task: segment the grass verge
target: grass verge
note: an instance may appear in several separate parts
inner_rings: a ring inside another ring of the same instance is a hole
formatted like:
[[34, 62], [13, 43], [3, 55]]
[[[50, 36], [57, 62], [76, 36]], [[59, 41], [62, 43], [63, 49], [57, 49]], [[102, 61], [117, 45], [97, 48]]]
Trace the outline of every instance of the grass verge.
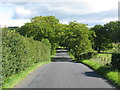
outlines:
[[93, 69], [98, 72], [101, 76], [105, 78], [115, 85], [115, 86], [120, 87], [120, 82], [119, 78], [120, 76], [119, 77], [120, 73], [119, 75], [120, 72], [114, 70], [109, 67], [103, 65], [98, 63], [99, 62], [95, 62], [90, 60], [82, 60], [82, 63], [85, 64]]
[[39, 67], [45, 64], [50, 63], [50, 61], [46, 61], [46, 62], [37, 63], [33, 65], [27, 69], [18, 73], [19, 74], [16, 74], [7, 78], [6, 78], [4, 83], [0, 89], [1, 90], [3, 88], [12, 88], [18, 83], [22, 80], [26, 78], [30, 73]]

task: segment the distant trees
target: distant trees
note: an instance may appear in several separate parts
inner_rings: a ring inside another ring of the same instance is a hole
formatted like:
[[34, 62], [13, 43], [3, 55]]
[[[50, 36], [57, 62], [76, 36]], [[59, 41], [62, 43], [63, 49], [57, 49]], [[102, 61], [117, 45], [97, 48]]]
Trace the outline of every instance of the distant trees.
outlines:
[[98, 51], [99, 54], [103, 46], [107, 45], [109, 42], [110, 41], [106, 39], [106, 37], [107, 31], [103, 29], [103, 26], [101, 25], [96, 25], [91, 29], [95, 32], [96, 36], [94, 39], [95, 45], [94, 44], [94, 49]]
[[57, 25], [59, 22], [60, 21], [53, 16], [41, 17], [43, 16], [37, 16], [39, 17], [35, 17], [31, 19], [31, 23], [27, 23], [18, 30], [20, 34], [21, 34], [28, 37], [32, 37], [36, 40], [40, 40], [41, 42], [42, 38], [49, 38], [50, 42], [52, 38], [53, 40], [53, 36], [55, 39], [54, 35], [55, 37], [55, 33], [57, 29]]
[[91, 41], [89, 39], [89, 31], [86, 24], [84, 24], [78, 23], [74, 21], [75, 22], [70, 22], [69, 25], [59, 23], [59, 20], [57, 19], [53, 16], [47, 16], [45, 17], [40, 16], [32, 18], [30, 23], [26, 23], [25, 25], [18, 29], [18, 32], [22, 35], [27, 37], [31, 37], [36, 40], [41, 41], [44, 37], [44, 39], [48, 39], [50, 41], [51, 45], [51, 47], [53, 51], [52, 53], [54, 53], [56, 47], [58, 47], [58, 45], [63, 46], [69, 48], [69, 50], [74, 51], [75, 53], [75, 57], [77, 58], [81, 53], [88, 52], [91, 48]]
[[74, 53], [75, 58], [77, 59], [81, 58], [78, 56], [83, 53], [89, 52], [91, 49], [92, 48], [91, 43], [89, 39], [89, 32], [87, 27], [86, 24], [83, 24], [75, 22], [70, 22], [67, 28], [67, 32], [66, 30], [65, 34], [66, 32], [65, 36], [66, 34], [65, 39], [65, 43], [66, 47], [67, 47], [73, 51]]
[[71, 22], [70, 21], [68, 25], [64, 24], [61, 24], [58, 19], [57, 19], [53, 16], [47, 16], [45, 17], [39, 16], [32, 18], [30, 23], [26, 23], [25, 25], [18, 29], [18, 32], [22, 35], [27, 37], [31, 37], [36, 40], [40, 41], [43, 39], [47, 39], [49, 40], [51, 44], [52, 54], [56, 51], [55, 50], [58, 46], [62, 46], [67, 48], [71, 51], [75, 53], [74, 54], [76, 58], [80, 58], [79, 55], [82, 54], [92, 51], [93, 49], [98, 51], [99, 54], [100, 52], [100, 51], [105, 49], [108, 48], [112, 48], [112, 42], [119, 42], [120, 40], [120, 26], [118, 26], [118, 22], [110, 22], [102, 26], [103, 25], [96, 25], [90, 29], [88, 28], [86, 24], [79, 23], [75, 22], [77, 21]]
[[[0, 45], [3, 47], [2, 54], [2, 64], [3, 68], [2, 72], [3, 82], [5, 79], [5, 77], [7, 77], [26, 69], [35, 63], [41, 62], [48, 61], [51, 59], [51, 54], [54, 54], [57, 47], [60, 46], [66, 47], [74, 56], [77, 62], [78, 61], [82, 59], [88, 59], [92, 56], [96, 54], [96, 49], [98, 53], [106, 48], [112, 48], [112, 43], [118, 43], [116, 44], [117, 52], [118, 53], [119, 53], [120, 47], [120, 22], [116, 21], [117, 22], [110, 22], [102, 26], [103, 25], [96, 25], [90, 29], [88, 28], [86, 24], [78, 23], [75, 21], [71, 22], [70, 21], [68, 25], [64, 24], [61, 24], [58, 19], [57, 19], [53, 16], [47, 16], [45, 17], [40, 16], [32, 18], [30, 23], [27, 23], [21, 27], [17, 27], [1, 28], [3, 29], [1, 33], [2, 33], [2, 44], [4, 45]], [[113, 58], [111, 63], [115, 68], [119, 68], [120, 54], [116, 54], [112, 55], [112, 59]], [[26, 37], [31, 37], [29, 38]]]
[[116, 22], [110, 22], [105, 24], [104, 26], [104, 30], [108, 31], [107, 34], [108, 38], [112, 40], [112, 42], [113, 42], [115, 43], [120, 42], [120, 22], [118, 21], [114, 21]]
[[97, 50], [99, 54], [100, 52], [100, 51], [105, 49], [106, 48], [112, 48], [112, 44], [111, 43], [115, 42], [113, 43], [120, 42], [120, 26], [118, 25], [118, 21], [114, 21], [116, 22], [111, 22], [107, 23], [102, 26], [103, 25], [95, 25], [92, 29], [91, 27], [91, 31], [94, 31], [96, 35], [96, 37], [94, 37], [94, 44], [93, 49]]
[[56, 46], [57, 48], [58, 37], [57, 35], [58, 31], [56, 31], [60, 29], [58, 29], [59, 27], [58, 28], [59, 24], [59, 20], [57, 19], [53, 16], [48, 16], [44, 17], [40, 16], [36, 16], [38, 17], [35, 17], [31, 19], [31, 23], [27, 23], [18, 30], [18, 32], [24, 36], [31, 37], [33, 37], [33, 39], [40, 41], [44, 38], [44, 39], [48, 39], [50, 42], [52, 46], [51, 47], [53, 52], [52, 53], [56, 52], [55, 51]]

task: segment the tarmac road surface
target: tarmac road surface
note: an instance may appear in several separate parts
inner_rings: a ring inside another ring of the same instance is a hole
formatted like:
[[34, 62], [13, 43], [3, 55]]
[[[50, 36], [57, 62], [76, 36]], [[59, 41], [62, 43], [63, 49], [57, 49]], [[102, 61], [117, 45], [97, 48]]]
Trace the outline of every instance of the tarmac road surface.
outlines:
[[102, 79], [97, 73], [88, 67], [80, 63], [77, 63], [71, 62], [71, 59], [67, 52], [67, 50], [60, 50], [56, 51], [58, 52], [51, 63], [47, 64], [44, 65], [40, 67], [34, 71], [30, 74], [29, 74], [27, 78], [22, 81], [17, 85], [13, 88], [114, 88], [113, 86], [109, 84], [106, 80]]

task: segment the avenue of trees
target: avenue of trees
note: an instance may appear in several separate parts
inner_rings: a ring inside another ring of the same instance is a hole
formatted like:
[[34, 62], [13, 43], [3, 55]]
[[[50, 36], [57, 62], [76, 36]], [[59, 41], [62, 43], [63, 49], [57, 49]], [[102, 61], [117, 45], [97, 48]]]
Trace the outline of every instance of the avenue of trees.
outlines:
[[99, 54], [101, 50], [104, 50], [112, 48], [112, 43], [119, 43], [120, 41], [120, 28], [119, 23], [118, 21], [112, 22], [106, 23], [108, 24], [100, 25], [95, 25], [94, 27], [90, 28], [88, 28], [86, 24], [78, 23], [75, 21], [71, 22], [70, 21], [68, 25], [64, 24], [61, 24], [58, 19], [57, 19], [53, 16], [47, 16], [45, 17], [39, 16], [32, 18], [30, 23], [26, 23], [25, 25], [18, 29], [18, 32], [22, 35], [27, 37], [31, 37], [36, 40], [41, 41], [44, 37], [44, 39], [48, 39], [50, 41], [53, 53], [56, 51], [54, 51], [56, 47], [61, 46], [68, 48], [71, 51], [73, 51], [76, 57], [83, 53], [88, 52], [95, 50], [97, 50]]
[[93, 49], [98, 51], [99, 52], [102, 50], [104, 50], [108, 48], [108, 49], [111, 48], [112, 48], [112, 43], [119, 43], [120, 41], [120, 25], [118, 24], [120, 24], [117, 20], [116, 22], [110, 22], [106, 24], [102, 25], [104, 26], [100, 25], [95, 25], [92, 29], [91, 27], [91, 31], [94, 31], [96, 36], [95, 38], [94, 36], [94, 42]]
[[26, 23], [25, 25], [18, 29], [18, 32], [22, 35], [27, 37], [31, 37], [36, 40], [41, 41], [44, 37], [44, 39], [48, 39], [50, 41], [52, 49], [52, 53], [54, 53], [56, 48], [59, 46], [62, 46], [67, 48], [74, 53], [75, 57], [78, 58], [78, 56], [82, 53], [86, 53], [92, 51], [92, 45], [90, 40], [89, 39], [89, 32], [88, 28], [86, 24], [79, 23], [75, 22], [77, 21], [71, 22], [67, 25], [65, 24], [61, 24], [58, 19], [57, 19], [53, 16], [49, 16], [45, 17], [39, 16], [40, 17], [35, 17], [31, 19], [31, 23]]
[[[15, 30], [7, 28], [2, 29], [3, 35], [2, 41], [3, 43], [3, 52], [2, 50], [3, 57], [2, 64], [4, 69], [3, 70], [3, 77], [6, 77], [14, 74], [20, 72], [20, 71], [25, 69], [31, 65], [35, 63], [50, 60], [50, 56], [51, 54], [55, 54], [57, 48], [60, 46], [67, 48], [74, 56], [77, 61], [86, 58], [91, 57], [91, 56], [104, 50], [112, 49], [113, 47], [113, 43], [117, 43], [119, 47], [117, 48], [120, 48], [120, 43], [119, 45], [120, 39], [120, 28], [119, 23], [118, 21], [112, 22], [103, 25], [96, 25], [92, 28], [88, 28], [86, 24], [79, 23], [75, 21], [71, 22], [70, 21], [68, 25], [66, 24], [61, 24], [58, 19], [57, 19], [53, 16], [44, 16], [46, 17], [41, 16], [37, 16], [37, 17], [32, 18], [30, 23], [27, 23], [19, 28], [15, 28]], [[112, 63], [114, 63], [118, 65], [120, 63], [120, 59], [115, 59], [119, 61]]]
[[1, 75], [2, 79], [1, 78], [3, 84], [4, 82], [5, 78], [11, 76], [20, 72], [27, 69], [29, 67], [35, 64], [36, 63], [44, 62], [52, 60], [51, 59], [51, 52], [50, 54], [51, 49], [51, 45], [47, 39], [43, 39], [40, 41], [35, 41], [34, 39], [30, 38], [24, 37], [18, 33], [14, 31], [10, 31], [10, 30], [6, 28], [2, 30], [2, 36], [3, 34], [2, 41], [2, 72], [1, 70], [2, 77]]
[[[120, 27], [119, 25], [120, 23], [117, 21], [110, 22], [103, 25], [95, 25], [94, 27], [90, 28], [87, 27], [87, 24], [78, 23], [75, 21], [71, 22], [70, 21], [68, 25], [66, 24], [61, 24], [58, 19], [57, 19], [53, 16], [47, 16], [45, 17], [39, 16], [32, 18], [30, 23], [27, 23], [16, 31], [20, 33], [20, 34], [26, 37], [31, 37], [35, 40], [41, 41], [43, 39], [47, 39], [50, 41], [51, 45], [51, 54], [54, 54], [57, 47], [60, 46], [67, 48], [74, 56], [77, 62], [78, 61], [84, 59], [88, 59], [100, 52], [103, 51], [111, 49], [114, 47], [112, 43], [117, 44], [117, 47], [116, 52], [119, 53], [120, 51], [117, 50], [118, 49], [120, 48]], [[120, 60], [119, 60], [115, 62], [115, 65], [120, 61]], [[116, 54], [115, 57], [116, 59]], [[119, 56], [118, 54], [117, 56]]]

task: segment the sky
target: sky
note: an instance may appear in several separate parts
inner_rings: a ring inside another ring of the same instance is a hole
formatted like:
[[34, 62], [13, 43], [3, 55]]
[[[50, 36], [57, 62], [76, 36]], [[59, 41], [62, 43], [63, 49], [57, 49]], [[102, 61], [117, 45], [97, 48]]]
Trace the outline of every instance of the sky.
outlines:
[[72, 21], [76, 21], [79, 23], [89, 24], [88, 25], [88, 27], [92, 27], [99, 24], [103, 25], [106, 23], [111, 22], [109, 21], [114, 21], [118, 20], [118, 4], [119, 0], [33, 0], [35, 1], [29, 0], [21, 0], [17, 1], [13, 0], [1, 0], [0, 3], [0, 27], [7, 26], [21, 26], [28, 22], [30, 22], [30, 19], [36, 16], [51, 16], [51, 15], [56, 17], [56, 18], [60, 20], [60, 23], [67, 24]]

